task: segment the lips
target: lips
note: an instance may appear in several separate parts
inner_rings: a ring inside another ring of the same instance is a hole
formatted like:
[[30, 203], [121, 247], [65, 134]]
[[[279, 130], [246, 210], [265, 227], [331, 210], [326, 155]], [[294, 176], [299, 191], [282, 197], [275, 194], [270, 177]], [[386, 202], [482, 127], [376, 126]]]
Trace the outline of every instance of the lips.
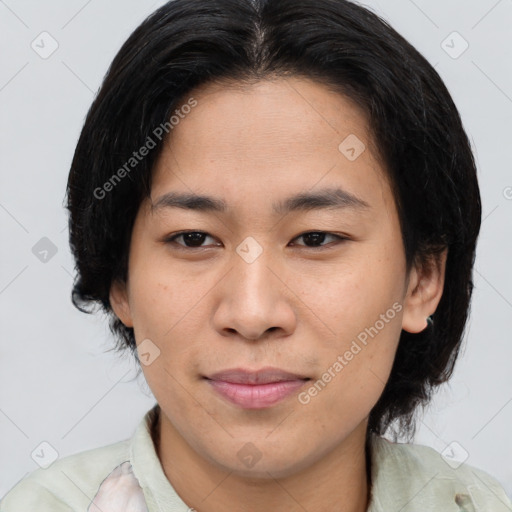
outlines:
[[269, 367], [254, 371], [239, 368], [226, 370], [213, 374], [205, 378], [215, 392], [230, 403], [246, 409], [260, 409], [270, 407], [280, 402], [301, 388], [310, 378], [303, 375], [293, 373], [272, 367]]

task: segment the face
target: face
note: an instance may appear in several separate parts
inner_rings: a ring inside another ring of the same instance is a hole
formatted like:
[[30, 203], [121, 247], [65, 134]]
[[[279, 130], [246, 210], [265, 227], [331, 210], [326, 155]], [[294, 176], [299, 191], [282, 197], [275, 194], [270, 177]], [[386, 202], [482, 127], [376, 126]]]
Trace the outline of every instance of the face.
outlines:
[[[132, 233], [127, 286], [117, 283], [112, 287], [111, 302], [116, 313], [126, 325], [134, 328], [144, 375], [163, 412], [162, 431], [202, 459], [241, 475], [291, 475], [364, 440], [368, 416], [381, 394], [390, 373], [401, 330], [420, 332], [439, 299], [442, 282], [424, 279], [421, 299], [416, 292], [420, 274], [415, 269], [407, 276], [403, 245], [395, 202], [385, 172], [371, 150], [368, 127], [364, 114], [347, 99], [310, 80], [292, 78], [261, 82], [247, 87], [208, 85], [192, 93], [197, 105], [175, 125], [155, 167], [151, 196], [140, 207]], [[206, 196], [212, 200], [180, 201], [181, 194]], [[232, 369], [245, 371], [215, 375]], [[273, 371], [253, 373], [271, 367]]]

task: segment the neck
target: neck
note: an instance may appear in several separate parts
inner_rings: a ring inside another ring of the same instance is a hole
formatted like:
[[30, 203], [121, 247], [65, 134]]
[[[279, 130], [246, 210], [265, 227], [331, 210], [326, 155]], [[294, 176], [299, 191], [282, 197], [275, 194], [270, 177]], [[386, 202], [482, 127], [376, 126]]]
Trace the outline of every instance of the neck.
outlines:
[[284, 478], [275, 478], [269, 473], [267, 478], [249, 478], [215, 465], [195, 451], [176, 430], [161, 411], [154, 434], [155, 444], [165, 475], [179, 496], [186, 504], [199, 512], [231, 512], [235, 509], [249, 509], [253, 512], [266, 512], [273, 509], [294, 512], [340, 512], [366, 512], [369, 502], [371, 483], [369, 444], [367, 440], [367, 422], [362, 423], [338, 446], [315, 463]]

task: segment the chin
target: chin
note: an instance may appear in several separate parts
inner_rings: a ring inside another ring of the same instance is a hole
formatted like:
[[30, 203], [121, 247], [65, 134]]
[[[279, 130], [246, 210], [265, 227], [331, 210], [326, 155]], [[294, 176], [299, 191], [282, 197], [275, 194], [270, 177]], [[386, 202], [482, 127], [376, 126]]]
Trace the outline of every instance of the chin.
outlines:
[[[237, 443], [233, 448], [227, 448], [220, 453], [209, 453], [208, 458], [215, 461], [215, 464], [224, 470], [244, 479], [254, 480], [255, 483], [274, 478], [286, 478], [294, 475], [315, 463], [318, 458], [317, 453], [305, 454], [299, 453], [297, 447], [293, 446], [285, 447], [281, 446], [279, 451], [269, 443], [265, 446], [263, 440], [253, 443], [249, 441], [244, 444]], [[230, 456], [226, 457], [227, 452]]]

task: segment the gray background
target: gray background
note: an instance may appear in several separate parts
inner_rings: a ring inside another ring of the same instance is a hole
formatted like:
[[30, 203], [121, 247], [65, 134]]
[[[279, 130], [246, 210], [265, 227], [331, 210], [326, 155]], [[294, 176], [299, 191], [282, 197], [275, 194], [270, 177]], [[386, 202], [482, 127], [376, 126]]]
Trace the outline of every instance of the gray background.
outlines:
[[[113, 344], [103, 316], [90, 316], [76, 311], [70, 301], [73, 266], [68, 247], [67, 218], [63, 205], [66, 180], [74, 148], [87, 110], [114, 55], [127, 37], [146, 16], [164, 2], [125, 0], [55, 0], [43, 2], [32, 0], [0, 0], [0, 41], [2, 49], [0, 71], [0, 220], [2, 232], [0, 251], [0, 498], [17, 482], [38, 467], [30, 455], [44, 441], [50, 443], [61, 457], [130, 437], [145, 411], [155, 402], [143, 379], [134, 380], [135, 364], [107, 351]], [[414, 0], [366, 1], [426, 56], [445, 81], [461, 113], [477, 157], [484, 213], [476, 264], [474, 302], [463, 351], [450, 384], [442, 388], [420, 423], [415, 442], [432, 446], [441, 452], [450, 444], [457, 456], [468, 454], [467, 462], [496, 476], [512, 497], [512, 381], [511, 362], [512, 274], [508, 266], [512, 258], [512, 182], [510, 152], [512, 109], [511, 32], [512, 0]], [[52, 49], [54, 39], [59, 48], [45, 59], [39, 55]], [[48, 237], [57, 252], [53, 254], [43, 237]], [[52, 36], [39, 36], [44, 30]]]

